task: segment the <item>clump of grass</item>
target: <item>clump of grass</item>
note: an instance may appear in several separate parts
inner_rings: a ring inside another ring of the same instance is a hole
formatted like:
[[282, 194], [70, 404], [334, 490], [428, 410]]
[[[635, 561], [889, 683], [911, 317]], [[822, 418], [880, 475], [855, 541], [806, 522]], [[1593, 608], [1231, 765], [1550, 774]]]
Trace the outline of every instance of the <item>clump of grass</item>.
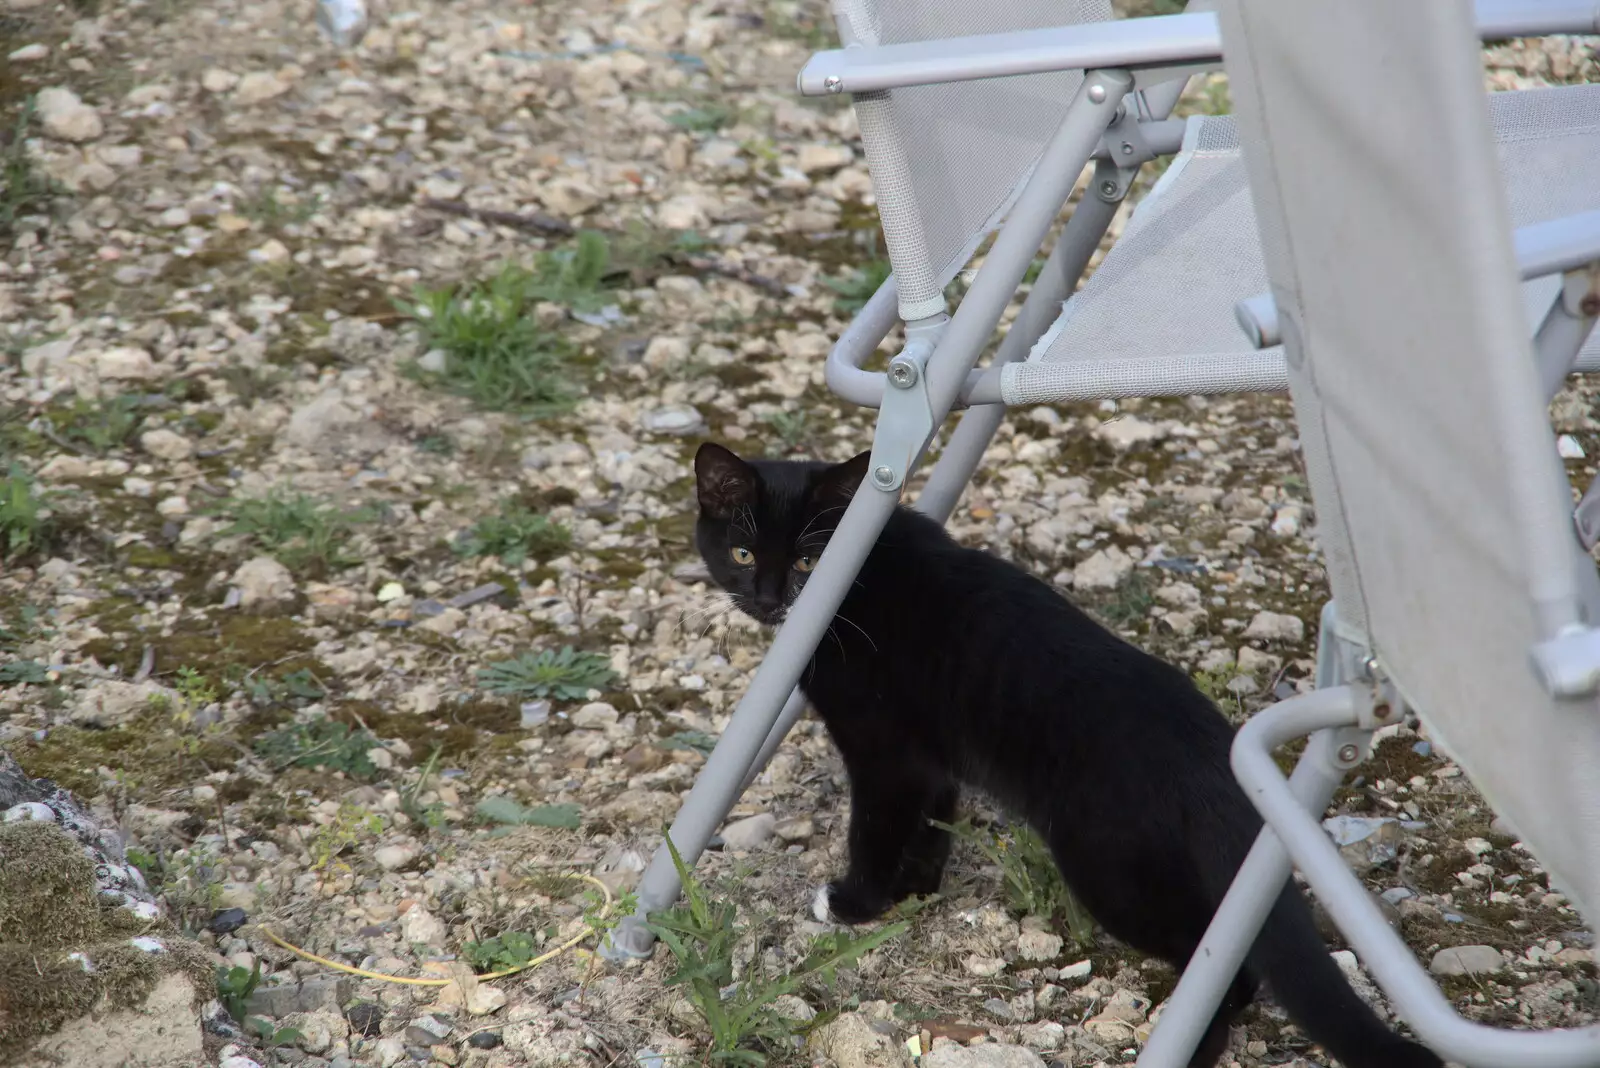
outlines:
[[255, 752], [279, 771], [292, 766], [341, 771], [358, 778], [369, 778], [377, 771], [367, 753], [379, 744], [377, 738], [368, 731], [334, 720], [320, 718], [304, 722], [293, 722], [262, 735], [255, 743]]
[[558, 651], [543, 650], [536, 654], [530, 652], [513, 659], [492, 664], [479, 670], [477, 675], [480, 687], [490, 692], [518, 698], [554, 698], [560, 700], [581, 700], [592, 690], [602, 690], [618, 678], [607, 657], [594, 653], [576, 651], [569, 645]]
[[1038, 916], [1062, 922], [1075, 943], [1082, 949], [1093, 943], [1094, 919], [1075, 899], [1061, 877], [1048, 847], [1032, 829], [1020, 823], [1003, 832], [994, 829], [978, 830], [968, 818], [954, 824], [933, 821], [935, 825], [974, 845], [1000, 870], [1007, 907], [1020, 916]]
[[37, 170], [28, 154], [26, 144], [34, 120], [35, 104], [31, 97], [23, 103], [11, 132], [0, 151], [0, 230], [0, 236], [9, 237], [14, 234], [17, 221], [23, 216], [44, 211], [52, 198], [61, 192], [61, 186]]
[[1123, 628], [1130, 627], [1145, 619], [1155, 603], [1154, 593], [1149, 579], [1143, 571], [1135, 568], [1112, 590], [1109, 600], [1099, 608], [1099, 613], [1106, 622], [1115, 627]]
[[12, 561], [43, 550], [49, 541], [51, 529], [51, 514], [44, 495], [30, 474], [14, 463], [0, 482], [0, 560]]
[[531, 270], [508, 264], [485, 282], [469, 288], [416, 289], [412, 302], [398, 302], [399, 309], [418, 323], [428, 348], [444, 353], [443, 370], [427, 373], [484, 407], [547, 413], [569, 406], [577, 394], [567, 342], [557, 333], [541, 326], [529, 316], [537, 302], [557, 303], [580, 312], [594, 311], [606, 304], [605, 279], [610, 273], [610, 248], [602, 234], [582, 231], [574, 247], [539, 254]]
[[272, 188], [263, 188], [254, 195], [237, 203], [236, 209], [240, 215], [267, 229], [276, 229], [289, 224], [300, 224], [308, 221], [321, 208], [322, 198], [318, 195], [295, 199], [281, 199], [277, 190]]
[[675, 126], [691, 132], [714, 132], [731, 122], [735, 116], [735, 110], [726, 104], [710, 103], [704, 106], [687, 108], [668, 115], [666, 120]]
[[76, 397], [70, 406], [58, 409], [46, 417], [57, 436], [66, 442], [77, 445], [101, 456], [127, 444], [141, 424], [143, 417], [139, 412], [140, 400], [124, 393], [97, 403]]
[[288, 568], [316, 573], [347, 567], [360, 561], [349, 550], [349, 541], [357, 526], [375, 517], [366, 509], [343, 510], [304, 494], [276, 489], [261, 497], [238, 499], [227, 507], [233, 518], [233, 523], [222, 532], [225, 536], [241, 535], [276, 558]]
[[921, 905], [914, 903], [899, 918], [861, 935], [842, 930], [816, 937], [806, 957], [782, 975], [767, 975], [757, 957], [736, 981], [734, 974], [734, 948], [749, 935], [747, 925], [739, 922], [734, 902], [712, 899], [692, 875], [669, 836], [666, 840], [683, 887], [685, 904], [650, 916], [649, 927], [674, 958], [675, 968], [665, 985], [681, 988], [690, 1005], [701, 1016], [711, 1034], [710, 1063], [762, 1068], [771, 1054], [786, 1050], [810, 1025], [784, 1016], [773, 1004], [780, 998], [815, 984], [833, 985], [839, 970], [909, 929], [907, 914]]
[[571, 531], [564, 526], [536, 513], [519, 500], [512, 498], [503, 502], [498, 512], [480, 519], [470, 530], [456, 540], [452, 547], [456, 553], [465, 556], [495, 556], [508, 566], [517, 567], [529, 558], [544, 558], [554, 555], [571, 545]]
[[794, 451], [801, 448], [808, 441], [810, 428], [808, 417], [805, 411], [787, 412], [782, 410], [771, 413], [765, 420], [775, 433], [787, 451]]
[[858, 312], [884, 283], [892, 272], [892, 265], [886, 260], [874, 258], [840, 278], [824, 278], [823, 283], [839, 295], [834, 300], [834, 310], [844, 313]]

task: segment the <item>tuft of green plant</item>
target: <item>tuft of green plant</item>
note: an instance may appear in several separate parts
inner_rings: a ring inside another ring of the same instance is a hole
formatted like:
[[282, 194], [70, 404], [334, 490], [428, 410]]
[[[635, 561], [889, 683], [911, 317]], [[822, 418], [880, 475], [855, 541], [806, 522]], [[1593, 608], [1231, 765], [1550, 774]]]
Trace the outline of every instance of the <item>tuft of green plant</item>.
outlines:
[[217, 966], [216, 982], [217, 998], [235, 1021], [242, 1024], [246, 1018], [246, 1003], [260, 982], [260, 961], [256, 960], [251, 968]]
[[481, 799], [475, 807], [474, 812], [479, 818], [506, 828], [518, 826], [533, 826], [564, 829], [577, 829], [581, 822], [581, 807], [572, 803], [559, 803], [528, 807], [505, 795], [493, 795]]
[[[382, 820], [378, 815], [363, 807], [345, 800], [330, 821], [318, 829], [309, 844], [313, 871], [325, 875], [333, 868], [338, 857], [365, 837], [374, 836], [382, 832]], [[348, 872], [350, 867], [340, 860], [337, 866]]]
[[353, 729], [347, 724], [324, 717], [308, 721], [290, 723], [262, 735], [255, 742], [255, 752], [279, 771], [289, 767], [324, 768], [362, 778], [372, 777], [377, 769], [366, 754], [379, 744], [377, 738], [365, 729]]
[[892, 272], [892, 266], [887, 260], [874, 258], [841, 278], [824, 278], [823, 283], [839, 295], [834, 300], [834, 310], [844, 313], [853, 313], [859, 311], [884, 283]]
[[275, 1052], [281, 1048], [292, 1046], [300, 1040], [302, 1032], [291, 1026], [281, 1026], [268, 1019], [261, 1017], [251, 1017], [246, 1023], [247, 1028], [254, 1033], [260, 1046], [268, 1053], [269, 1061], [274, 1064], [280, 1062]]
[[480, 669], [477, 674], [479, 685], [488, 692], [523, 698], [554, 698], [558, 700], [577, 700], [585, 698], [591, 690], [601, 690], [618, 678], [607, 657], [600, 654], [576, 651], [569, 645], [558, 651], [543, 650], [536, 654], [530, 653]]
[[774, 1006], [775, 1000], [815, 983], [834, 984], [839, 969], [907, 931], [910, 920], [903, 917], [861, 935], [840, 931], [816, 937], [807, 956], [788, 972], [774, 977], [761, 972], [758, 957], [736, 981], [733, 960], [734, 947], [748, 934], [733, 902], [712, 900], [685, 865], [669, 834], [665, 838], [683, 887], [685, 904], [651, 916], [648, 925], [671, 954], [676, 966], [665, 985], [680, 987], [711, 1033], [710, 1063], [763, 1068], [770, 1053], [786, 1047], [806, 1026], [781, 1014]]
[[48, 543], [51, 531], [50, 512], [45, 497], [30, 474], [19, 465], [13, 464], [4, 478], [0, 480], [0, 560], [13, 560], [43, 549]]
[[38, 661], [29, 659], [22, 659], [0, 664], [0, 686], [24, 684], [44, 684], [50, 681], [47, 667]]
[[771, 413], [765, 421], [775, 432], [787, 451], [793, 451], [803, 446], [809, 435], [808, 417], [804, 411], [790, 412], [781, 410]]
[[75, 398], [70, 405], [52, 411], [46, 417], [57, 435], [66, 442], [78, 445], [98, 455], [104, 455], [128, 444], [144, 419], [140, 413], [141, 401], [137, 396], [122, 394], [97, 402]]
[[268, 708], [277, 706], [298, 707], [325, 697], [327, 692], [309, 669], [301, 668], [284, 675], [280, 678], [257, 676], [251, 676], [244, 683], [245, 692], [250, 702], [259, 707]]
[[1095, 926], [1092, 916], [1079, 904], [1062, 879], [1048, 847], [1032, 829], [1024, 824], [1013, 825], [1006, 833], [993, 829], [981, 831], [973, 826], [968, 817], [955, 824], [931, 821], [936, 826], [976, 846], [990, 862], [1000, 867], [1007, 906], [1020, 916], [1034, 915], [1063, 922], [1072, 940], [1082, 949], [1093, 943]]
[[233, 523], [223, 531], [224, 536], [243, 535], [292, 570], [318, 573], [351, 566], [361, 561], [349, 551], [349, 542], [357, 527], [376, 518], [369, 509], [341, 509], [305, 494], [276, 488], [261, 497], [237, 499], [225, 508], [233, 517]]
[[1125, 628], [1133, 626], [1146, 618], [1155, 603], [1154, 593], [1149, 579], [1143, 571], [1137, 568], [1128, 573], [1111, 592], [1110, 598], [1099, 608], [1099, 613], [1106, 622], [1115, 627]]
[[430, 372], [447, 386], [486, 407], [546, 414], [568, 407], [577, 394], [566, 342], [557, 333], [543, 328], [529, 316], [537, 302], [551, 302], [582, 312], [596, 311], [608, 301], [604, 283], [611, 271], [609, 246], [604, 236], [594, 231], [582, 231], [573, 247], [539, 253], [531, 270], [508, 264], [486, 281], [474, 287], [416, 288], [411, 302], [397, 302], [398, 309], [418, 324], [427, 348], [444, 352], [443, 371]]
[[426, 830], [434, 830], [445, 827], [444, 804], [437, 800], [426, 804], [422, 803], [421, 798], [435, 774], [442, 750], [440, 746], [435, 746], [423, 767], [416, 782], [401, 793], [400, 811], [416, 824]]
[[17, 221], [24, 216], [45, 211], [52, 198], [64, 191], [59, 184], [36, 168], [28, 153], [26, 144], [35, 119], [35, 100], [30, 96], [19, 109], [15, 124], [0, 151], [0, 210], [0, 237], [9, 237], [14, 234]]
[[320, 194], [303, 197], [290, 196], [288, 200], [280, 198], [278, 189], [264, 187], [251, 196], [237, 203], [236, 209], [240, 215], [267, 229], [277, 229], [290, 224], [301, 224], [310, 220], [322, 206], [322, 198]]
[[36, 605], [24, 604], [17, 610], [14, 618], [10, 620], [0, 620], [0, 649], [15, 653], [23, 644], [49, 637], [54, 632], [42, 622], [43, 613]]
[[735, 117], [735, 110], [728, 105], [714, 102], [698, 107], [689, 107], [668, 115], [667, 120], [673, 125], [690, 132], [715, 132], [730, 123]]
[[517, 567], [530, 557], [546, 559], [571, 545], [571, 531], [566, 527], [534, 512], [519, 500], [511, 498], [503, 502], [498, 513], [481, 518], [472, 528], [453, 543], [452, 548], [457, 554], [465, 556], [496, 556], [509, 567]]
[[462, 946], [462, 953], [478, 972], [496, 972], [525, 967], [538, 953], [538, 944], [534, 935], [521, 931], [511, 931], [485, 940], [464, 942]]

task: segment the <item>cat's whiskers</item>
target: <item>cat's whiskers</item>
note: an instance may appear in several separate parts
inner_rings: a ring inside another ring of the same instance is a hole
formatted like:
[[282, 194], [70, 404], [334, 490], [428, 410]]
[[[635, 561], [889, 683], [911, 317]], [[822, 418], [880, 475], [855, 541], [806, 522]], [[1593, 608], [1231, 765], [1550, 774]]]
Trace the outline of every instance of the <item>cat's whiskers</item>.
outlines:
[[862, 627], [857, 624], [841, 613], [835, 613], [835, 620], [849, 625], [855, 629], [868, 643], [872, 648], [875, 653], [879, 651], [875, 643]]
[[804, 540], [818, 521], [835, 512], [843, 511], [846, 506], [836, 506], [822, 510], [811, 517], [799, 535], [795, 540], [797, 543]]

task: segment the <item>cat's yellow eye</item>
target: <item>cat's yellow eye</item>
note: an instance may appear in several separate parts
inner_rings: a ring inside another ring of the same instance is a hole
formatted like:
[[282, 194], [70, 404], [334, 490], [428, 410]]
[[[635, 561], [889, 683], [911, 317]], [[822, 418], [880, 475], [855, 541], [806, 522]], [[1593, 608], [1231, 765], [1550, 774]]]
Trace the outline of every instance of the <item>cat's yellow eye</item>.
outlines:
[[806, 573], [812, 571], [815, 565], [815, 561], [813, 557], [807, 556], [798, 557], [794, 562], [793, 567], [797, 572]]
[[749, 549], [743, 546], [732, 546], [729, 551], [730, 558], [736, 565], [743, 566], [750, 566], [754, 561], [754, 555]]

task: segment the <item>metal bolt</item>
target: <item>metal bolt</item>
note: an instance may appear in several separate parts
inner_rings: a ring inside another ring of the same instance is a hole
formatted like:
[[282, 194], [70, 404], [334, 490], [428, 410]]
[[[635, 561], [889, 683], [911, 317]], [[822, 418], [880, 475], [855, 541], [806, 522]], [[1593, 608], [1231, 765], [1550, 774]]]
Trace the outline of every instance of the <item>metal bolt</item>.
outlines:
[[842, 79], [836, 75], [829, 75], [824, 80], [824, 88], [829, 93], [836, 94], [842, 91], [843, 86]]
[[895, 472], [889, 465], [883, 465], [876, 468], [872, 473], [872, 477], [875, 484], [882, 488], [891, 488], [895, 482]]
[[1366, 656], [1361, 662], [1361, 668], [1364, 676], [1368, 678], [1375, 677], [1377, 673], [1378, 663], [1375, 657], [1371, 656]]
[[1360, 754], [1357, 746], [1353, 744], [1346, 744], [1338, 750], [1338, 758], [1342, 763], [1353, 764], [1357, 762]]
[[888, 377], [891, 384], [897, 389], [908, 389], [917, 382], [919, 375], [918, 368], [913, 361], [902, 356], [896, 358], [892, 361], [888, 370]]
[[1103, 103], [1107, 97], [1107, 93], [1105, 87], [1099, 84], [1094, 84], [1089, 87], [1087, 95], [1091, 102], [1097, 104]]
[[1110, 197], [1116, 196], [1119, 190], [1117, 181], [1107, 179], [1100, 184], [1100, 191], [1103, 196]]
[[1124, 155], [1132, 155], [1135, 151], [1135, 147], [1131, 142], [1126, 141], [1122, 142], [1120, 147], [1121, 151]]

